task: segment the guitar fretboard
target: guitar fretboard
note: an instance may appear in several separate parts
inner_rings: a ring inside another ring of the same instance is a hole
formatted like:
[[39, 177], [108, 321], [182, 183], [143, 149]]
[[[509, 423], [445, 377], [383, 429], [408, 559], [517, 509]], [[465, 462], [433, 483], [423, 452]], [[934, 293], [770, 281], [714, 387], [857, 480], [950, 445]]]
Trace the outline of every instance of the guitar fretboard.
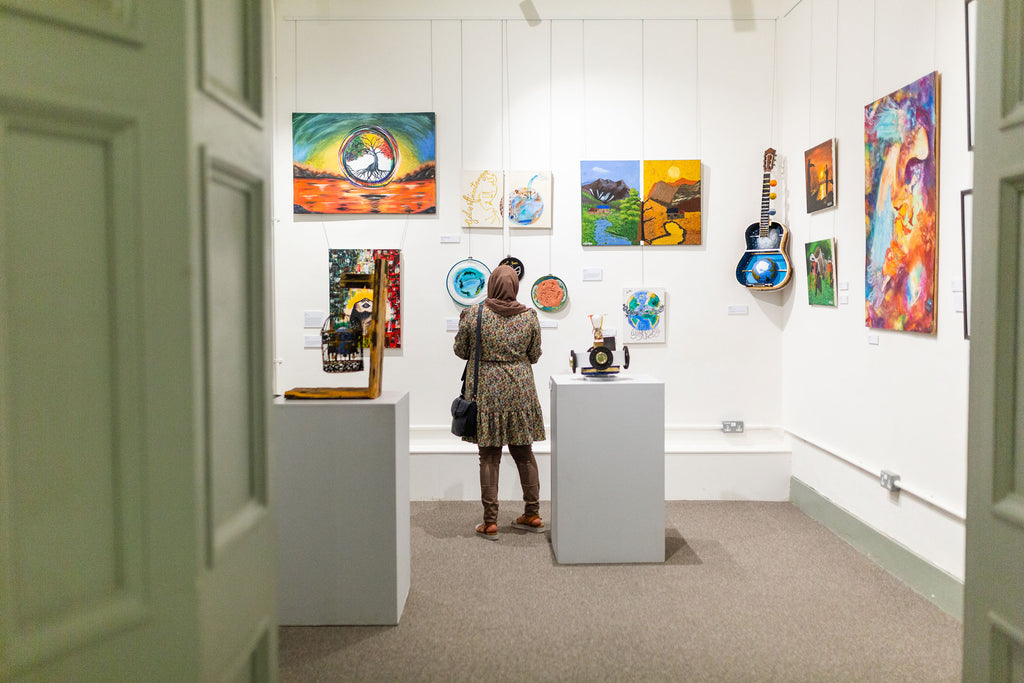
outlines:
[[760, 225], [760, 237], [767, 237], [769, 233], [770, 221], [770, 215], [769, 202], [770, 194], [771, 172], [764, 172], [763, 179]]

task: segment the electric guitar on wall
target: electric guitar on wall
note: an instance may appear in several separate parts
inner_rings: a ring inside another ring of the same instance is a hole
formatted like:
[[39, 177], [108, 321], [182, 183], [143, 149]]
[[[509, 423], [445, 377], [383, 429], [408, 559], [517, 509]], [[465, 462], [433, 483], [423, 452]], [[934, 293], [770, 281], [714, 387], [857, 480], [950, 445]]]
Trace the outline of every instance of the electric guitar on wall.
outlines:
[[752, 224], [745, 231], [746, 250], [736, 268], [736, 276], [739, 283], [751, 289], [766, 290], [775, 290], [784, 287], [790, 280], [791, 266], [786, 250], [789, 234], [788, 228], [781, 224], [770, 219], [776, 212], [769, 208], [769, 202], [777, 197], [771, 190], [777, 183], [770, 175], [774, 166], [776, 150], [769, 147], [764, 154], [764, 169], [761, 204], [761, 222]]

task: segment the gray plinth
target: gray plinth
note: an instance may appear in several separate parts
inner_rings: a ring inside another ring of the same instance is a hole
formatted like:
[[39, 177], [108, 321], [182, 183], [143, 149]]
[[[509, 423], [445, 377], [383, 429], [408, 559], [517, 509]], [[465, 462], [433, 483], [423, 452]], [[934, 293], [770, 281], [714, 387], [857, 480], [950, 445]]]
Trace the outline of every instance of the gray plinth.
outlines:
[[285, 625], [372, 625], [398, 624], [410, 587], [409, 422], [408, 393], [385, 392], [376, 400], [275, 400], [272, 411], [271, 445], [274, 462], [274, 491], [278, 529], [278, 621]]
[[556, 559], [561, 564], [663, 562], [665, 557], [664, 383], [648, 376], [630, 375], [611, 380], [584, 380], [578, 375], [555, 375], [550, 380], [552, 433], [551, 474], [552, 495], [551, 536]]

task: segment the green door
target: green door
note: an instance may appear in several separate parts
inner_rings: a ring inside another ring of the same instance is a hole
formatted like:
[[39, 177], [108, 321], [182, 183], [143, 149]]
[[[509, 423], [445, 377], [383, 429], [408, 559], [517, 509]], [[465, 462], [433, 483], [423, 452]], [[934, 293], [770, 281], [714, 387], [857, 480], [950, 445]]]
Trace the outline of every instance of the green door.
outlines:
[[0, 680], [99, 680], [166, 681], [276, 679], [273, 552], [266, 487], [265, 417], [267, 402], [266, 306], [269, 145], [265, 83], [267, 3], [261, 0], [62, 1], [0, 0], [0, 580]]

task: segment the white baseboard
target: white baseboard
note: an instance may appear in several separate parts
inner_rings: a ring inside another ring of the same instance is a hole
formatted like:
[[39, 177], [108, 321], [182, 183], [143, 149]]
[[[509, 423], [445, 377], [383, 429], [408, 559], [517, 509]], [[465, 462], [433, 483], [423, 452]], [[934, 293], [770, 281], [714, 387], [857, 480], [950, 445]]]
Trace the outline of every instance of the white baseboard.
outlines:
[[[666, 429], [665, 500], [739, 500], [788, 501], [791, 470], [791, 452], [782, 431], [774, 428], [752, 428], [741, 434], [723, 434], [717, 429], [709, 427], [671, 427]], [[415, 501], [446, 500], [468, 501], [479, 500], [478, 464], [475, 447], [449, 434], [446, 427], [413, 427], [410, 436], [410, 498]], [[503, 457], [499, 484], [499, 500], [518, 500], [521, 496], [515, 464], [507, 453]], [[541, 500], [550, 500], [550, 441], [534, 443], [541, 484]]]

